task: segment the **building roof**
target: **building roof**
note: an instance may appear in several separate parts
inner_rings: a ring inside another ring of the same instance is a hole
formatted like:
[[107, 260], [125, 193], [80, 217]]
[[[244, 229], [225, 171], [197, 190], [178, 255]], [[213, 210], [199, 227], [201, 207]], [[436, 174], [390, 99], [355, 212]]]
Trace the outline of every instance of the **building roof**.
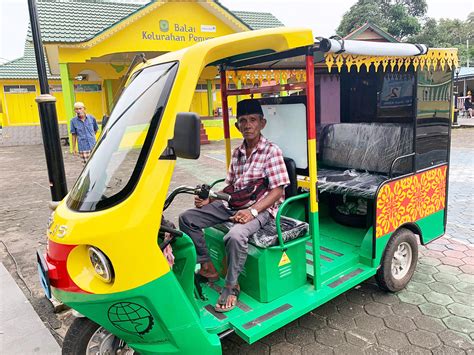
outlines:
[[[138, 12], [153, 3], [153, 0], [146, 4], [140, 3], [128, 3], [108, 1], [80, 0], [37, 0], [38, 17], [40, 21], [42, 42], [59, 43], [78, 43], [88, 41], [118, 23]], [[0, 65], [0, 79], [38, 79], [34, 50], [31, 40], [31, 30], [29, 26], [23, 57]], [[217, 1], [214, 2], [230, 13], [250, 29], [260, 29], [284, 26], [281, 22], [270, 13], [265, 13], [241, 11], [230, 11]], [[51, 76], [50, 79], [60, 79], [56, 76]]]
[[466, 79], [470, 78], [474, 78], [474, 67], [460, 67], [460, 69], [458, 77], [460, 79], [466, 78]]
[[236, 17], [247, 25], [252, 29], [255, 30], [268, 28], [281, 27], [285, 25], [273, 15], [270, 13], [259, 12], [237, 11], [231, 11], [234, 15]]
[[[27, 41], [25, 44], [24, 53], [23, 57], [13, 60], [2, 65], [0, 65], [0, 79], [38, 79], [37, 69], [35, 56], [34, 47], [32, 43]], [[49, 80], [50, 79], [59, 79], [59, 77], [50, 75], [49, 70], [47, 70]], [[45, 55], [46, 67], [49, 68], [46, 56]]]
[[[150, 4], [123, 3], [113, 2], [93, 2], [89, 0], [79, 0], [68, 2], [53, 0], [37, 0], [38, 17], [40, 21], [41, 33], [43, 42], [60, 42], [65, 43], [83, 42], [89, 40], [113, 25], [131, 15], [142, 8]], [[28, 30], [27, 40], [32, 41], [30, 27]]]
[[372, 38], [363, 38], [365, 32], [373, 32], [387, 42], [396, 43], [400, 41], [387, 32], [376, 25], [369, 22], [366, 22], [365, 24], [354, 30], [350, 33], [344, 37], [344, 39], [351, 40], [375, 40]]
[[[140, 3], [128, 3], [108, 1], [97, 2], [89, 0], [76, 0], [69, 2], [54, 0], [37, 0], [38, 18], [40, 19], [42, 40], [45, 42], [78, 43], [87, 41], [95, 37], [117, 23], [127, 18], [153, 3], [153, 0], [146, 4]], [[253, 30], [266, 28], [279, 27], [284, 25], [270, 13], [265, 13], [241, 11], [230, 11], [217, 1], [214, 1], [220, 6], [231, 13], [239, 20]], [[28, 32], [27, 39], [31, 41], [31, 32], [29, 27]]]

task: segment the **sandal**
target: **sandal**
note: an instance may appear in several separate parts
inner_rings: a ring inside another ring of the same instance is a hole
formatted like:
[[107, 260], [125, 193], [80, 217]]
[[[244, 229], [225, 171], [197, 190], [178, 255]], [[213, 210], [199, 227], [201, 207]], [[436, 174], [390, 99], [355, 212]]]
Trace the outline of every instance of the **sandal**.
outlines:
[[[237, 304], [239, 293], [240, 295], [240, 290], [238, 286], [236, 287], [227, 287], [227, 286], [222, 289], [221, 293], [217, 302], [221, 307], [215, 307], [215, 311], [221, 313], [227, 312], [235, 308]], [[236, 298], [235, 303], [231, 306], [228, 308], [223, 308], [222, 306], [226, 306], [227, 302], [229, 296], [235, 296]]]

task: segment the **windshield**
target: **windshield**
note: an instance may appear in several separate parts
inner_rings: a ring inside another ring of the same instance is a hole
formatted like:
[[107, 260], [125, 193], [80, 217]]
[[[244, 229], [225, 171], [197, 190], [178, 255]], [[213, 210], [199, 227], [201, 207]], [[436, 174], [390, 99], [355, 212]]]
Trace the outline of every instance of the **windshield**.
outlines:
[[86, 166], [69, 195], [67, 202], [69, 208], [79, 211], [97, 211], [111, 206], [124, 199], [133, 189], [137, 182], [144, 165], [163, 112], [177, 68], [177, 63], [173, 62], [145, 68], [136, 75], [122, 94], [114, 109], [107, 125]]

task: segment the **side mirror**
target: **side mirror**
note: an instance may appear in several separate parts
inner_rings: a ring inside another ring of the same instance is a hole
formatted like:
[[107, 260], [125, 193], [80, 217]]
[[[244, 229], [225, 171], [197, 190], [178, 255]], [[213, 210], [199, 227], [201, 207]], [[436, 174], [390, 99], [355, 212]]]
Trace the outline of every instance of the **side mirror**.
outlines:
[[176, 156], [181, 158], [190, 159], [198, 159], [200, 155], [200, 118], [196, 113], [186, 112], [178, 113], [176, 119], [174, 133], [174, 137], [170, 142], [169, 146], [173, 149]]

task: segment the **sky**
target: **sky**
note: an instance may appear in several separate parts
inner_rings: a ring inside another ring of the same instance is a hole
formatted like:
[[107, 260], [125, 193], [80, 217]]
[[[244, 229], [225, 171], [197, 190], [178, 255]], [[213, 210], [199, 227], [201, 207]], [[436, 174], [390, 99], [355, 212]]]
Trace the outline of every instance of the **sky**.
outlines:
[[[270, 12], [288, 27], [306, 27], [312, 29], [314, 36], [333, 36], [344, 14], [357, 0], [219, 0], [223, 5], [231, 10]], [[29, 18], [27, 0], [0, 0], [0, 63], [23, 56], [23, 50]], [[474, 6], [472, 0], [427, 0], [428, 8], [427, 16], [438, 19], [443, 18], [457, 18], [465, 21], [469, 12], [474, 11]]]

